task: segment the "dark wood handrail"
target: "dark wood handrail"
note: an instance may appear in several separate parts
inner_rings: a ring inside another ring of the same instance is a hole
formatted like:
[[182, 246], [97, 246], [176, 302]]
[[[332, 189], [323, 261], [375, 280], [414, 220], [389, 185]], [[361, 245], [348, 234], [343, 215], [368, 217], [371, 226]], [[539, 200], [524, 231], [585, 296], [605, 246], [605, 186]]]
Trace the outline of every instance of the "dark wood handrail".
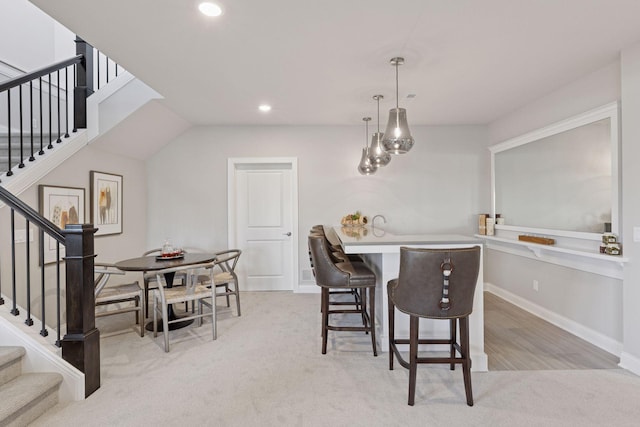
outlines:
[[0, 186], [0, 200], [4, 201], [9, 206], [20, 213], [32, 223], [37, 225], [53, 238], [62, 244], [65, 244], [65, 237], [57, 226], [50, 221], [43, 217], [36, 211], [4, 188], [5, 187]]
[[11, 79], [4, 82], [0, 83], [0, 92], [1, 92], [28, 82], [35, 79], [49, 74], [69, 66], [80, 63], [84, 57], [83, 55], [77, 55], [73, 57], [53, 64], [17, 77]]

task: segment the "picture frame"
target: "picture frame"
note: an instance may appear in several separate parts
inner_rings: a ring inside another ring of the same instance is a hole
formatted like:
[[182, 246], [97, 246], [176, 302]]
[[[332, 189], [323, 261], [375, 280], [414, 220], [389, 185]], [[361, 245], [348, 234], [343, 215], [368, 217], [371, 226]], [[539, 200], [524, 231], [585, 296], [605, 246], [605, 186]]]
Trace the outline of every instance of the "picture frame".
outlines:
[[[85, 223], [85, 188], [44, 185], [39, 185], [39, 213], [44, 217], [63, 230], [67, 224], [81, 224]], [[44, 240], [44, 264], [55, 262], [57, 251], [57, 241], [45, 233]], [[65, 247], [60, 244], [60, 258], [62, 259], [65, 254]]]
[[91, 195], [91, 220], [94, 226], [98, 229], [94, 236], [101, 236], [119, 234], [123, 233], [123, 179], [122, 175], [96, 171], [90, 171]]

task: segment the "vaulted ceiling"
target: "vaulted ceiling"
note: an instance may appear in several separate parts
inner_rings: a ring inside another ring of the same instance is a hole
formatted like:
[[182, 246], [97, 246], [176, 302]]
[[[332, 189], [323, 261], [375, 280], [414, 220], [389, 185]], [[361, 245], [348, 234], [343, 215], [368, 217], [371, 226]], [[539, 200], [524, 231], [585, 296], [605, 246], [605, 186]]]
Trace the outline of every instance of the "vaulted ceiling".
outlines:
[[[364, 115], [375, 116], [374, 94], [385, 95], [381, 105], [381, 121], [386, 122], [386, 111], [395, 105], [395, 69], [388, 63], [393, 56], [403, 56], [407, 62], [399, 68], [400, 106], [407, 107], [410, 124], [485, 124], [561, 86], [616, 60], [621, 49], [640, 40], [640, 0], [323, 0], [219, 0], [225, 14], [214, 19], [201, 15], [194, 0], [159, 1], [155, 0], [29, 0], [50, 15], [100, 49], [165, 97], [163, 104], [192, 124], [261, 125], [360, 124]], [[274, 109], [266, 115], [256, 109], [260, 103], [270, 103]]]

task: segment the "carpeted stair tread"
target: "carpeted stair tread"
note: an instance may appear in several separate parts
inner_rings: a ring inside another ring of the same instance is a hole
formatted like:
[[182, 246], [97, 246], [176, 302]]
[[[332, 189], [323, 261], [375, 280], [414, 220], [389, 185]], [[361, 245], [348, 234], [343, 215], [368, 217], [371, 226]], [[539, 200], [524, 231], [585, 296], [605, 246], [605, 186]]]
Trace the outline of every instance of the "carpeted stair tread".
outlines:
[[26, 354], [24, 347], [10, 346], [4, 346], [0, 348], [0, 370], [7, 364], [12, 363], [17, 359], [19, 359]]
[[35, 419], [58, 402], [58, 388], [62, 381], [62, 375], [55, 373], [25, 373], [1, 386], [0, 387], [0, 426], [8, 425], [12, 423], [15, 425], [26, 425]]
[[22, 371], [21, 359], [25, 354], [25, 349], [22, 347], [4, 346], [0, 348], [0, 386], [12, 380], [20, 375]]

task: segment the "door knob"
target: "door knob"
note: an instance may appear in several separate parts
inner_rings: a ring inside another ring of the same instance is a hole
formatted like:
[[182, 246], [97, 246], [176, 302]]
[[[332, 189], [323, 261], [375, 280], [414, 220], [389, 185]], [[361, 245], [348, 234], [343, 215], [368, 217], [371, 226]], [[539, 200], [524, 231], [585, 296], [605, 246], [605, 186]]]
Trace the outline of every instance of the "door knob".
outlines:
[[290, 232], [286, 232], [288, 233], [284, 233], [283, 235], [290, 236], [293, 234]]

